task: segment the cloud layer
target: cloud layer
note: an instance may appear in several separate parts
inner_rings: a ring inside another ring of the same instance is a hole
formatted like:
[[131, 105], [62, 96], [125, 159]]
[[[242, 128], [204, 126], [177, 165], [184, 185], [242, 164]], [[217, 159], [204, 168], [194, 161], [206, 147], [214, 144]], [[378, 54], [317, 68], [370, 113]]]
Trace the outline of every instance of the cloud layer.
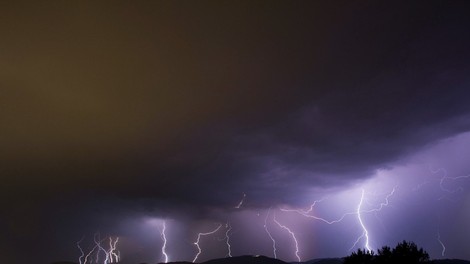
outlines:
[[[20, 249], [28, 240], [39, 239], [55, 228], [64, 232], [64, 237], [76, 237], [70, 228], [85, 232], [92, 226], [104, 227], [109, 219], [109, 230], [119, 230], [117, 218], [151, 215], [189, 220], [217, 219], [234, 208], [246, 193], [245, 209], [260, 210], [275, 205], [303, 206], [311, 191], [321, 194], [334, 190], [343, 190], [374, 177], [379, 170], [390, 170], [409, 163], [411, 157], [443, 140], [469, 131], [470, 99], [468, 69], [470, 37], [466, 3], [443, 4], [438, 2], [416, 3], [302, 3], [287, 5], [280, 3], [237, 3], [222, 5], [208, 3], [169, 3], [101, 3], [6, 5], [0, 20], [0, 31], [4, 37], [0, 51], [0, 122], [4, 125], [0, 131], [0, 162], [2, 205], [7, 213], [0, 223], [9, 228], [5, 243]], [[63, 239], [58, 237], [50, 245], [60, 244]]]

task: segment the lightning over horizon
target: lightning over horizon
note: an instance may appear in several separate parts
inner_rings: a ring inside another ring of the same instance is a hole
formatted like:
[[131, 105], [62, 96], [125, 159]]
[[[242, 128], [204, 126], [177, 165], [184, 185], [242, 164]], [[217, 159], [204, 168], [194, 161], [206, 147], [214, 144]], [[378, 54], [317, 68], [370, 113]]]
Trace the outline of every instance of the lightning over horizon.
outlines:
[[190, 262], [201, 263], [221, 258], [234, 263], [242, 256], [287, 263], [327, 258], [342, 258], [357, 252], [373, 252], [410, 241], [429, 253], [430, 261], [445, 259], [470, 260], [470, 14], [470, 1], [365, 1], [276, 1], [272, 3], [253, 1], [86, 1], [70, 4], [64, 1], [9, 1], [0, 8], [0, 146], [1, 261], [7, 263], [43, 263], [118, 264]]
[[[361, 211], [362, 206], [364, 199], [364, 189], [362, 189], [360, 202], [359, 203], [357, 209], [357, 217], [360, 225], [363, 231], [363, 234], [357, 239], [355, 244], [360, 240], [363, 238], [365, 238], [364, 246], [365, 248], [369, 253], [373, 251], [372, 250], [369, 245], [369, 232], [365, 226], [365, 224], [363, 223]], [[353, 247], [355, 246], [354, 244]]]
[[164, 257], [164, 263], [168, 263], [169, 261], [169, 257], [166, 251], [167, 240], [165, 230], [166, 232], [166, 221], [163, 221], [162, 224], [162, 228], [160, 234], [163, 241], [163, 244], [161, 250], [162, 254]]
[[383, 208], [388, 206], [390, 202], [389, 199], [396, 193], [397, 186], [394, 186], [391, 191], [387, 193], [383, 199], [384, 201], [379, 204], [375, 207], [371, 209], [363, 209], [363, 203], [365, 200], [365, 190], [361, 188], [361, 195], [359, 201], [359, 203], [354, 211], [344, 213], [338, 218], [331, 220], [312, 214], [313, 210], [318, 203], [325, 201], [325, 197], [319, 200], [315, 200], [307, 209], [294, 209], [280, 208], [280, 211], [287, 212], [294, 212], [303, 216], [309, 218], [320, 221], [329, 225], [337, 224], [345, 220], [346, 217], [355, 215], [357, 217], [359, 225], [363, 232], [355, 241], [351, 247], [348, 251], [350, 251], [357, 246], [358, 243], [363, 239], [365, 239], [364, 247], [369, 253], [371, 250], [369, 243], [369, 232], [365, 225], [363, 221], [363, 214], [375, 212], [376, 213], [382, 210]]
[[272, 242], [273, 254], [274, 258], [277, 259], [277, 255], [276, 253], [277, 249], [276, 246], [276, 242], [269, 230], [268, 231], [267, 220], [268, 218], [271, 210], [271, 206], [267, 211], [266, 216], [264, 220], [264, 227], [265, 231], [268, 235]]
[[[82, 241], [84, 240], [85, 236], [77, 242], [77, 246], [81, 253], [79, 257], [79, 264], [90, 264], [94, 263], [99, 264], [100, 263], [100, 258], [103, 258], [102, 262], [103, 264], [116, 263], [120, 262], [120, 251], [116, 249], [119, 241], [119, 236], [114, 239], [110, 236], [106, 238], [101, 239], [99, 232], [96, 232], [93, 237], [93, 242], [94, 246], [91, 248], [85, 256], [85, 252], [81, 246]], [[108, 247], [108, 251], [101, 245], [105, 240], [109, 240]], [[93, 253], [95, 253], [95, 259], [92, 258]]]
[[276, 219], [275, 214], [273, 214], [273, 220], [280, 228], [285, 230], [289, 233], [293, 240], [294, 241], [295, 251], [294, 253], [296, 257], [299, 262], [301, 261], [301, 259], [299, 255], [299, 248], [297, 239], [294, 232], [290, 231], [292, 230], [286, 226], [282, 224]]
[[85, 254], [81, 246], [80, 247], [80, 243], [84, 240], [85, 236], [83, 236], [76, 244], [81, 253], [81, 255], [79, 257], [79, 264], [85, 264], [81, 262], [83, 261], [82, 260], [85, 255]]
[[232, 227], [228, 221], [225, 226], [226, 230], [225, 235], [225, 239], [227, 247], [228, 252], [226, 256], [231, 257], [232, 257], [231, 249], [230, 238], [230, 232], [232, 229]]
[[199, 244], [200, 242], [201, 237], [211, 235], [217, 232], [222, 226], [222, 224], [220, 224], [213, 230], [208, 232], [202, 233], [198, 233], [197, 239], [193, 244], [197, 246], [198, 251], [195, 256], [192, 262], [195, 263], [198, 257], [202, 252], [202, 250]]
[[[305, 209], [301, 209], [282, 207], [276, 207], [279, 212], [296, 214], [302, 217], [310, 218], [329, 225], [338, 224], [345, 220], [346, 216], [356, 216], [357, 223], [361, 230], [361, 234], [355, 240], [349, 251], [351, 251], [363, 240], [362, 246], [367, 252], [372, 252], [372, 247], [370, 243], [371, 235], [370, 231], [366, 223], [368, 214], [373, 213], [378, 217], [377, 213], [391, 205], [392, 197], [397, 194], [398, 185], [394, 185], [388, 192], [378, 193], [375, 191], [372, 193], [367, 192], [365, 187], [361, 188], [359, 197], [355, 206], [355, 211], [351, 211], [341, 214], [339, 218], [327, 219], [314, 214], [318, 213], [323, 211], [321, 210], [314, 212], [314, 210], [319, 204], [328, 202], [326, 198], [316, 200]], [[85, 237], [82, 237], [76, 244], [80, 252], [79, 260], [79, 264], [84, 264], [101, 263], [106, 264], [119, 262], [120, 258], [120, 254], [117, 250], [117, 245], [119, 238], [114, 239], [111, 237], [101, 239], [100, 234], [95, 232], [94, 239], [94, 246], [87, 254], [81, 245]], [[292, 240], [292, 245], [294, 249], [294, 256], [297, 261], [301, 261], [299, 244], [302, 243], [298, 239], [292, 228], [286, 224], [281, 222], [276, 216], [276, 212], [272, 212], [272, 206], [265, 210], [266, 215], [262, 218], [264, 231], [271, 241], [272, 254], [275, 259], [278, 259], [277, 243], [268, 222], [275, 223], [281, 230], [287, 232]], [[196, 262], [204, 251], [201, 244], [203, 237], [215, 234], [224, 226], [224, 238], [219, 240], [225, 242], [226, 246], [226, 257], [233, 257], [231, 236], [233, 228], [231, 223], [227, 221], [225, 225], [219, 224], [213, 229], [206, 232], [199, 232], [196, 240], [193, 244], [197, 247], [197, 252], [192, 261]], [[158, 220], [154, 223], [158, 223], [160, 235], [163, 242], [161, 252], [164, 264], [169, 262], [169, 256], [166, 250], [167, 241], [166, 232], [167, 228], [166, 221]], [[440, 230], [438, 232], [436, 238], [442, 249], [440, 256], [445, 256], [446, 247], [441, 238]], [[442, 181], [466, 179], [466, 176], [454, 177], [445, 176], [445, 180], [439, 180], [439, 188], [441, 187]], [[351, 200], [351, 195], [357, 192], [354, 190], [346, 196], [345, 200]], [[104, 249], [103, 242], [108, 239], [109, 249]], [[353, 219], [347, 219], [348, 222]]]
[[442, 248], [441, 255], [443, 258], [445, 255], [446, 248], [445, 246], [442, 240], [441, 241], [441, 236], [439, 230], [437, 234], [437, 239]]

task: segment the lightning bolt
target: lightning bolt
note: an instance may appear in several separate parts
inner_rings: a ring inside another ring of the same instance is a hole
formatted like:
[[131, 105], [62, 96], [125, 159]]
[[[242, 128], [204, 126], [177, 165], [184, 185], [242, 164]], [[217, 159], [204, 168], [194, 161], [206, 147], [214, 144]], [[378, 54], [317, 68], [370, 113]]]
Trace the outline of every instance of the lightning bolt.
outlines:
[[[325, 199], [322, 198], [322, 199], [314, 201], [310, 206], [308, 209], [290, 209], [280, 208], [281, 211], [286, 212], [294, 212], [306, 217], [321, 221], [325, 223], [330, 225], [333, 224], [338, 223], [344, 220], [346, 216], [352, 215], [356, 215], [361, 212], [358, 212], [357, 210], [353, 212], [349, 212], [345, 213], [338, 218], [332, 220], [328, 220], [325, 218], [310, 214], [313, 210], [317, 203], [321, 202]], [[388, 206], [389, 204], [389, 198], [394, 194], [396, 190], [396, 185], [392, 190], [385, 198], [385, 202], [381, 203], [379, 207], [370, 210], [360, 211], [364, 213], [376, 212], [380, 211], [384, 207]]]
[[119, 237], [116, 237], [116, 241], [115, 239], [114, 241], [111, 253], [114, 255], [116, 262], [122, 261], [121, 260], [121, 253], [119, 250], [117, 254], [113, 252], [116, 251], [116, 246], [119, 241]]
[[270, 213], [271, 207], [269, 208], [264, 221], [264, 228], [266, 232], [272, 241], [273, 253], [275, 259], [277, 259], [276, 250], [276, 242], [274, 238], [272, 236], [269, 230], [268, 229], [267, 224], [267, 220], [268, 218]]
[[169, 257], [166, 251], [167, 240], [165, 230], [166, 232], [166, 223], [167, 222], [163, 221], [162, 226], [162, 228], [160, 232], [163, 242], [163, 244], [161, 250], [164, 257], [164, 263], [168, 263], [169, 261]]
[[96, 246], [97, 246], [98, 250], [96, 254], [96, 258], [95, 262], [98, 263], [99, 261], [99, 256], [101, 251], [103, 251], [106, 257], [105, 261], [104, 263], [106, 264], [108, 259], [108, 255], [106, 250], [101, 246], [101, 242], [102, 242], [106, 239], [101, 240], [100, 234], [98, 233], [96, 233], [94, 237], [94, 241]]
[[[86, 254], [84, 260], [83, 264], [86, 264], [88, 262], [88, 258], [90, 258], [90, 257], [96, 249], [98, 247], [95, 243], [95, 246], [89, 251], [87, 255]], [[91, 263], [94, 261], [91, 259], [90, 263]]]
[[443, 258], [445, 255], [446, 248], [444, 244], [441, 239], [440, 233], [438, 230], [437, 239], [440, 244], [442, 248], [442, 251], [441, 254]]
[[243, 204], [246, 197], [246, 195], [247, 194], [243, 193], [243, 197], [242, 198], [237, 206], [235, 206], [236, 209], [240, 209]]
[[[83, 264], [86, 264], [88, 261], [88, 259], [93, 252], [94, 252], [97, 247], [96, 244], [94, 248], [93, 246], [93, 249], [90, 251], [89, 252], [85, 257]], [[90, 264], [92, 262], [91, 260]]]
[[[105, 264], [112, 263], [116, 263], [120, 261], [120, 253], [117, 249], [117, 244], [119, 241], [119, 237], [113, 240], [113, 239], [110, 235], [109, 239], [109, 249], [107, 250], [101, 245], [107, 238], [101, 239], [99, 233], [95, 233], [93, 238], [94, 246], [86, 255], [83, 249], [80, 245], [83, 240], [85, 236], [83, 236], [81, 240], [77, 242], [77, 246], [80, 250], [81, 254], [79, 258], [79, 263], [82, 264], [100, 263], [100, 253], [103, 252], [105, 258], [103, 262]], [[95, 253], [96, 255], [94, 259], [91, 256]]]
[[198, 237], [196, 241], [195, 243], [194, 241], [194, 245], [196, 245], [198, 249], [198, 252], [194, 258], [192, 262], [194, 263], [197, 259], [199, 255], [200, 255], [202, 251], [199, 244], [201, 237], [204, 236], [210, 235], [216, 233], [222, 226], [222, 224], [219, 224], [217, 228], [211, 231], [204, 233], [198, 233]]
[[294, 242], [295, 246], [295, 255], [298, 260], [298, 262], [301, 262], [301, 259], [299, 255], [298, 256], [299, 252], [298, 242], [296, 238], [295, 233], [292, 232], [287, 226], [283, 225], [276, 219], [275, 214], [273, 214], [273, 221], [281, 228], [287, 231], [291, 236]]
[[362, 218], [361, 209], [363, 203], [364, 197], [364, 193], [365, 193], [364, 189], [362, 189], [360, 202], [359, 203], [357, 209], [357, 217], [360, 225], [363, 230], [363, 234], [357, 239], [355, 244], [353, 246], [354, 248], [360, 239], [365, 238], [365, 242], [364, 246], [369, 253], [372, 251], [369, 245], [369, 233], [363, 222]]
[[76, 244], [78, 249], [80, 250], [81, 254], [79, 258], [79, 264], [83, 264], [82, 261], [82, 260], [85, 255], [85, 254], [81, 246], [80, 247], [80, 243], [84, 240], [85, 236], [83, 236]]
[[119, 237], [115, 237], [117, 238], [113, 241], [112, 237], [110, 235], [109, 240], [109, 250], [107, 253], [107, 260], [109, 260], [109, 262], [105, 261], [105, 264], [108, 263], [116, 263], [120, 261], [120, 255], [119, 250], [117, 254], [116, 252], [117, 244], [119, 241]]
[[353, 245], [349, 250], [350, 251], [363, 239], [365, 238], [365, 244], [364, 246], [370, 253], [371, 251], [369, 244], [369, 232], [366, 227], [361, 216], [365, 213], [370, 213], [374, 212], [376, 213], [380, 211], [385, 207], [389, 205], [389, 201], [390, 197], [394, 195], [396, 191], [397, 185], [384, 197], [384, 202], [382, 202], [375, 208], [367, 210], [363, 210], [363, 205], [365, 192], [362, 188], [361, 198], [357, 207], [355, 211], [347, 212], [342, 215], [336, 219], [329, 220], [325, 218], [318, 216], [312, 214], [313, 210], [316, 205], [325, 199], [316, 200], [306, 209], [290, 209], [280, 208], [281, 211], [286, 212], [294, 212], [303, 216], [309, 218], [323, 222], [329, 225], [335, 224], [341, 222], [348, 216], [354, 215], [358, 218], [360, 227], [363, 231], [362, 235], [356, 239]]
[[230, 232], [232, 229], [232, 227], [228, 221], [225, 227], [227, 228], [225, 235], [227, 248], [228, 252], [227, 256], [230, 257], [232, 257], [231, 252], [230, 236]]

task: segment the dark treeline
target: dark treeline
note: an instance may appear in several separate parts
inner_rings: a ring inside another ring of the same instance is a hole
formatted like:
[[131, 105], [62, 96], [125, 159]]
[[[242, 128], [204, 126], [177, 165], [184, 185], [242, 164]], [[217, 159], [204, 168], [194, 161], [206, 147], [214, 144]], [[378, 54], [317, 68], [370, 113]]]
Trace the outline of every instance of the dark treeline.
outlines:
[[[376, 252], [363, 249], [358, 249], [357, 251], [346, 257], [340, 258], [320, 259], [312, 260], [305, 262], [293, 262], [289, 263], [280, 260], [258, 255], [254, 256], [250, 255], [238, 256], [227, 258], [214, 259], [199, 263], [200, 264], [310, 264], [391, 264], [400, 263], [413, 264], [417, 263], [438, 264], [470, 264], [470, 261], [454, 259], [450, 259], [430, 260], [429, 254], [422, 248], [418, 248], [416, 243], [404, 241], [399, 243], [393, 248], [386, 246], [383, 247]], [[167, 264], [192, 264], [191, 262], [181, 261], [179, 262], [171, 262]], [[79, 264], [72, 262], [54, 262], [53, 264]], [[128, 262], [119, 262], [123, 264]], [[148, 264], [146, 263], [139, 263], [142, 264]], [[166, 263], [158, 263], [162, 264]]]
[[377, 253], [367, 251], [363, 249], [359, 249], [344, 259], [344, 264], [374, 264], [405, 263], [430, 263], [429, 255], [426, 251], [421, 248], [418, 248], [416, 244], [412, 242], [404, 241], [400, 243], [393, 249], [387, 246], [382, 247]]

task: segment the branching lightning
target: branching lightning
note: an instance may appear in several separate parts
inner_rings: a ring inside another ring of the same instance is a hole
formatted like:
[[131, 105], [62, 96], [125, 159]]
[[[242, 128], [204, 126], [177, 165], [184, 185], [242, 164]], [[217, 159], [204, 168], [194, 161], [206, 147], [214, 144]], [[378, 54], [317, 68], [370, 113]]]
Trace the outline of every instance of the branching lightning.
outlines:
[[[103, 264], [116, 263], [120, 262], [120, 253], [117, 249], [117, 245], [119, 241], [119, 236], [114, 239], [110, 236], [109, 238], [109, 246], [108, 251], [101, 245], [107, 238], [101, 239], [99, 233], [95, 233], [93, 240], [94, 246], [86, 255], [83, 249], [80, 245], [84, 238], [77, 242], [77, 246], [80, 250], [81, 254], [79, 258], [79, 263], [82, 264], [100, 263], [100, 252], [103, 252], [104, 258]], [[94, 259], [91, 256], [95, 253], [96, 255]]]
[[364, 213], [370, 213], [374, 212], [376, 213], [380, 211], [385, 207], [389, 205], [389, 198], [394, 195], [396, 189], [396, 185], [386, 196], [384, 199], [385, 201], [379, 204], [378, 207], [372, 209], [366, 210], [363, 209], [364, 198], [365, 194], [365, 190], [363, 188], [361, 194], [361, 198], [357, 207], [355, 211], [347, 212], [340, 216], [339, 218], [331, 220], [312, 214], [314, 208], [318, 203], [323, 201], [324, 199], [317, 200], [312, 203], [307, 209], [290, 209], [280, 208], [281, 211], [286, 212], [294, 212], [299, 214], [305, 217], [314, 219], [325, 223], [329, 225], [335, 224], [341, 222], [348, 216], [352, 215], [356, 215], [362, 230], [363, 230], [362, 234], [356, 239], [353, 245], [350, 249], [350, 252], [362, 239], [366, 240], [364, 246], [369, 253], [371, 250], [369, 243], [369, 232], [366, 227], [364, 223], [362, 218]]
[[211, 231], [204, 233], [198, 233], [198, 237], [195, 243], [193, 244], [198, 248], [198, 252], [194, 258], [192, 262], [194, 263], [197, 259], [198, 257], [202, 252], [201, 248], [199, 244], [201, 237], [204, 236], [210, 235], [216, 233], [222, 226], [222, 224], [219, 224], [217, 228]]
[[292, 232], [287, 226], [283, 225], [276, 219], [275, 214], [273, 214], [273, 221], [281, 228], [287, 231], [291, 236], [294, 241], [295, 247], [295, 255], [299, 262], [301, 262], [301, 259], [299, 255], [299, 250], [297, 238], [296, 239], [295, 233]]
[[120, 261], [120, 254], [118, 250], [116, 253], [117, 244], [119, 241], [119, 237], [116, 237], [114, 241], [113, 240], [111, 236], [109, 238], [109, 249], [106, 253], [106, 257], [105, 264], [110, 263], [116, 263]]
[[268, 229], [267, 224], [267, 220], [269, 216], [271, 208], [269, 208], [264, 221], [264, 228], [266, 232], [272, 241], [273, 253], [274, 258], [277, 259], [276, 250], [277, 252], [276, 246], [276, 242], [275, 240]]
[[357, 218], [363, 232], [356, 240], [353, 245], [349, 250], [353, 250], [359, 242], [363, 239], [365, 239], [364, 246], [364, 248], [369, 252], [373, 251], [371, 250], [369, 243], [369, 232], [364, 223], [362, 217], [364, 213], [378, 212], [380, 211], [385, 207], [389, 205], [389, 198], [394, 195], [397, 187], [396, 185], [391, 191], [391, 192], [386, 195], [385, 200], [384, 202], [380, 203], [380, 205], [376, 208], [371, 209], [367, 210], [363, 210], [362, 208], [364, 200], [365, 191], [363, 188], [361, 192], [361, 196], [356, 212]]
[[[307, 207], [298, 209], [286, 208], [278, 208], [282, 212], [290, 212], [331, 225], [341, 222], [346, 218], [348, 222], [352, 220], [354, 225], [358, 226], [356, 233], [358, 237], [354, 237], [354, 243], [350, 250], [352, 250], [358, 245], [363, 248], [368, 252], [372, 252], [372, 248], [374, 248], [374, 236], [369, 222], [370, 218], [370, 213], [375, 213], [380, 216], [380, 211], [391, 205], [391, 197], [399, 193], [396, 185], [387, 193], [380, 194], [367, 192], [365, 188], [362, 188], [359, 198], [359, 190], [354, 191], [354, 197], [353, 204], [342, 212], [347, 211], [344, 214], [335, 216], [325, 215], [316, 210], [316, 206], [323, 207], [327, 202], [325, 198], [316, 200]], [[90, 243], [88, 247], [84, 246], [85, 236], [75, 243], [80, 253], [78, 260], [79, 264], [90, 264], [99, 263], [108, 264], [120, 262], [120, 254], [117, 248], [119, 241], [119, 237], [110, 237], [102, 238], [99, 233], [96, 233], [93, 238], [94, 245]], [[272, 244], [273, 255], [276, 260], [278, 255], [277, 248], [279, 244], [274, 233], [279, 231], [271, 221], [275, 223], [278, 227], [288, 233], [292, 240], [288, 240], [295, 249], [294, 255], [299, 262], [301, 261], [299, 245], [302, 241], [298, 240], [299, 234], [293, 233], [298, 229], [293, 229], [279, 215], [276, 219], [276, 212], [270, 207], [264, 217], [264, 230], [271, 240]], [[198, 233], [197, 239], [193, 244], [197, 247], [197, 252], [192, 261], [194, 264], [202, 253], [203, 249], [208, 251], [200, 245], [203, 237], [212, 235], [219, 236], [220, 241], [224, 241], [226, 245], [227, 251], [226, 257], [232, 257], [233, 232], [232, 223], [227, 221], [226, 223], [217, 224], [213, 229], [207, 232]], [[470, 180], [470, 175], [466, 175], [455, 177], [448, 176], [445, 169], [440, 169], [434, 172], [439, 173], [439, 177], [434, 177], [433, 184], [436, 190], [441, 190], [440, 194], [448, 195], [462, 191], [465, 186], [458, 186], [456, 181], [465, 180]], [[167, 251], [166, 221], [159, 222], [159, 230], [163, 243], [161, 247], [161, 258], [164, 263], [171, 261]], [[435, 238], [442, 248], [441, 255], [444, 257], [446, 253], [445, 239], [440, 238], [442, 237], [439, 229]], [[235, 208], [241, 209], [245, 200], [246, 193]], [[224, 235], [219, 231], [224, 228]], [[372, 195], [380, 197], [372, 199]], [[350, 216], [356, 216], [348, 218]]]
[[79, 258], [79, 264], [83, 264], [82, 261], [82, 260], [85, 255], [85, 254], [81, 246], [80, 247], [80, 243], [84, 240], [85, 236], [84, 236], [76, 243], [79, 250], [80, 250], [81, 254]]
[[163, 221], [162, 226], [162, 228], [160, 232], [162, 240], [163, 240], [163, 244], [161, 250], [164, 257], [164, 263], [168, 263], [169, 261], [169, 257], [166, 251], [167, 240], [165, 230], [166, 232], [166, 223], [167, 222]]
[[431, 172], [436, 173], [437, 173], [441, 171], [443, 172], [443, 176], [440, 179], [439, 185], [441, 190], [444, 192], [451, 194], [461, 191], [463, 191], [463, 188], [461, 187], [455, 188], [457, 189], [452, 189], [445, 187], [445, 182], [448, 181], [454, 181], [462, 179], [466, 179], [470, 178], [470, 175], [466, 175], [454, 177], [447, 176], [447, 170], [443, 168]]
[[232, 230], [232, 226], [227, 222], [225, 226], [227, 230], [226, 229], [225, 238], [228, 252], [227, 255], [228, 257], [232, 257], [231, 252], [230, 235], [230, 231]]
[[96, 263], [99, 263], [99, 260], [100, 252], [103, 251], [105, 255], [105, 259], [104, 263], [106, 264], [107, 256], [108, 255], [106, 250], [101, 246], [101, 242], [102, 242], [106, 239], [101, 239], [100, 234], [98, 233], [96, 233], [94, 237], [94, 241], [96, 246], [97, 246], [98, 250], [96, 254]]

